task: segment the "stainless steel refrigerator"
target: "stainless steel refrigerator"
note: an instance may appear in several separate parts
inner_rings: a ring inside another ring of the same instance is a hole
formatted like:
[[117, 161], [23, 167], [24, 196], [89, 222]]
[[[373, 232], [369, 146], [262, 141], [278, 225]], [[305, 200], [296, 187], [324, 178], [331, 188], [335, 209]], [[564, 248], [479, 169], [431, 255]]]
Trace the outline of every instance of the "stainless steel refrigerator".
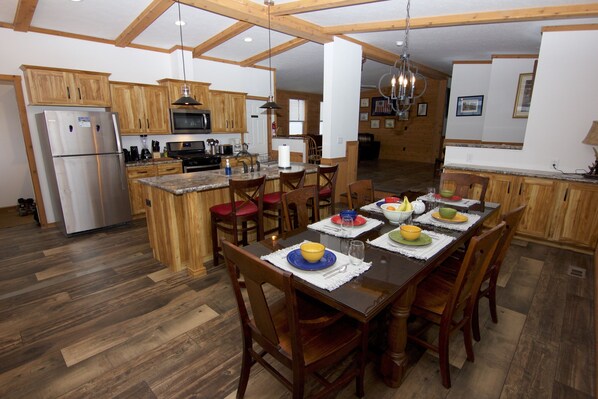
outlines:
[[67, 236], [81, 232], [124, 223], [131, 220], [130, 203], [128, 193], [127, 179], [117, 117], [117, 113], [74, 111], [46, 111], [36, 115], [41, 136], [40, 141], [42, 146], [54, 212], [57, 222]]

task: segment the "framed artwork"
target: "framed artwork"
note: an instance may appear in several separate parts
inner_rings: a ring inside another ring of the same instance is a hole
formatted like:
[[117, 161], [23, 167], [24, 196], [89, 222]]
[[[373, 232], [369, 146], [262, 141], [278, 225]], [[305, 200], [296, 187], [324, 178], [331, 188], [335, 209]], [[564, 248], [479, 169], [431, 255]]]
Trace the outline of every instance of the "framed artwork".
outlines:
[[360, 101], [360, 107], [369, 107], [369, 98], [361, 98]]
[[376, 119], [372, 119], [370, 122], [370, 128], [377, 129], [380, 127], [380, 120]]
[[393, 116], [393, 111], [391, 106], [387, 99], [383, 97], [373, 97], [371, 107], [371, 116]]
[[513, 118], [528, 118], [534, 81], [534, 77], [533, 73], [524, 73], [519, 75], [519, 79], [513, 113]]
[[417, 112], [417, 116], [427, 116], [427, 110], [428, 104], [426, 103], [419, 103], [418, 105]]
[[368, 114], [369, 116], [368, 112], [361, 112], [359, 116], [359, 120], [362, 121], [368, 121]]
[[477, 96], [470, 96], [458, 97], [457, 101], [457, 105], [456, 116], [481, 116], [482, 114], [483, 101], [484, 95], [479, 95]]
[[403, 111], [398, 114], [398, 119], [401, 121], [407, 121], [409, 118], [409, 111]]
[[393, 119], [385, 119], [385, 122], [384, 127], [387, 128], [394, 128], [395, 126], [395, 120]]

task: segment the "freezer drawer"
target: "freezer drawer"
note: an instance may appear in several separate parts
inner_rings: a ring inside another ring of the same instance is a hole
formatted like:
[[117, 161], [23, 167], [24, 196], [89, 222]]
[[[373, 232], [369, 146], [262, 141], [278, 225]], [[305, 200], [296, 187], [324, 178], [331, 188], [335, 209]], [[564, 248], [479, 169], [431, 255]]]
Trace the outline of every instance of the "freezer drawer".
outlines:
[[79, 232], [108, 226], [123, 223], [131, 220], [129, 196], [123, 158], [122, 154], [104, 154], [95, 155], [64, 157], [57, 157], [53, 158], [58, 193], [60, 198], [61, 221], [64, 226], [64, 232], [68, 235]]

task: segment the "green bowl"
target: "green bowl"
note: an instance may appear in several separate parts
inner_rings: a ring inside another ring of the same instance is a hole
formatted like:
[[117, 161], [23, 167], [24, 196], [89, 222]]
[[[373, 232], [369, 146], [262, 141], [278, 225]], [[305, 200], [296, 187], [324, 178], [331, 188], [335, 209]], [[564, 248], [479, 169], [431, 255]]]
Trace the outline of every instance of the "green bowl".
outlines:
[[457, 210], [452, 208], [442, 207], [440, 208], [439, 209], [439, 213], [442, 218], [448, 219], [452, 219], [456, 216], [457, 212]]
[[450, 198], [454, 195], [454, 191], [453, 190], [449, 190], [443, 189], [444, 190], [440, 190], [440, 193], [441, 197], [446, 198]]

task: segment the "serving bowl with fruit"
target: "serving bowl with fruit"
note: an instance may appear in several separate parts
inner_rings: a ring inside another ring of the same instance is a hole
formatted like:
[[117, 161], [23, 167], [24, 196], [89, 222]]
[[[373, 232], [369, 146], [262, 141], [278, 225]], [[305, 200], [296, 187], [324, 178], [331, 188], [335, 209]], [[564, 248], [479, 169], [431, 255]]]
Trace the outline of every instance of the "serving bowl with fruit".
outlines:
[[392, 203], [385, 203], [380, 206], [382, 210], [384, 215], [389, 221], [389, 223], [397, 225], [403, 222], [409, 218], [413, 213], [413, 207], [405, 196], [402, 204]]

